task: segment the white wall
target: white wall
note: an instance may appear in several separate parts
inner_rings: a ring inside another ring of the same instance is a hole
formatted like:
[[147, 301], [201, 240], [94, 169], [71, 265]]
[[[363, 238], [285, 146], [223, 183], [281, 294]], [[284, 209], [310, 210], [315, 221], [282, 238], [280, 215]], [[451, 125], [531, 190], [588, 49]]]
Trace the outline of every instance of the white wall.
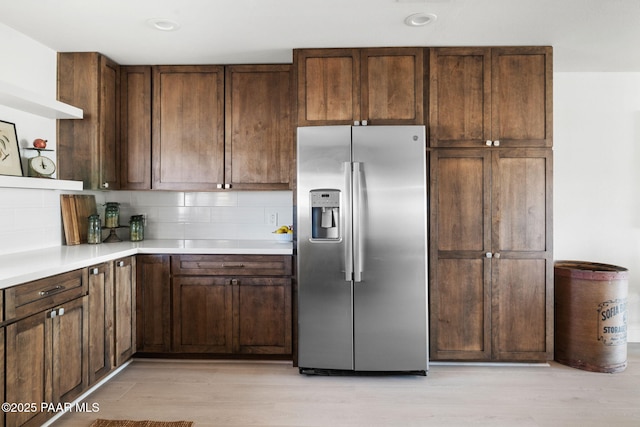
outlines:
[[[61, 224], [58, 192], [52, 191], [12, 189], [0, 189], [0, 254], [15, 251], [59, 245], [61, 241]], [[56, 99], [56, 52], [0, 23], [0, 55], [8, 60], [0, 69], [0, 80], [11, 84]], [[48, 139], [48, 148], [55, 148], [56, 126], [55, 120], [47, 119], [0, 105], [0, 120], [11, 122], [15, 124], [20, 147], [31, 146], [32, 141], [36, 138]], [[26, 175], [26, 165], [23, 160], [23, 170]]]
[[640, 342], [640, 73], [554, 73], [554, 231], [555, 259], [571, 259], [620, 265], [629, 269], [628, 341]]

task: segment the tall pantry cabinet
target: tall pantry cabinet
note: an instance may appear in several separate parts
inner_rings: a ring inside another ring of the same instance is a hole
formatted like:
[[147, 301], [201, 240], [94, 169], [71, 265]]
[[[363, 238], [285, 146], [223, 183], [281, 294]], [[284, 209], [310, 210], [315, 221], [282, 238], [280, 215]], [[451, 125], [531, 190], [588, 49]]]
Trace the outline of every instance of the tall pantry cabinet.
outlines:
[[430, 199], [430, 358], [436, 360], [540, 361], [553, 358], [552, 147], [552, 52], [550, 47], [504, 48], [437, 48], [430, 51], [429, 71]]

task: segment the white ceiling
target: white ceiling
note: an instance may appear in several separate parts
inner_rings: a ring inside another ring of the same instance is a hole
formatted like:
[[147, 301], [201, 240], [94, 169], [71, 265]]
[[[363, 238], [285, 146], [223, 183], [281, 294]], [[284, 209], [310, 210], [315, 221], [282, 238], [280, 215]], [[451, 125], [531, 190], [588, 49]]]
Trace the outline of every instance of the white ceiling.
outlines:
[[[554, 71], [640, 71], [640, 0], [0, 0], [0, 21], [56, 51], [100, 51], [122, 65], [143, 64], [212, 64], [292, 62], [292, 48], [311, 47], [450, 46], [500, 45], [550, 45], [554, 47]], [[408, 27], [403, 22], [405, 17], [416, 12], [435, 13], [437, 21], [423, 27]], [[152, 29], [146, 22], [149, 18], [163, 18], [177, 21], [181, 27], [176, 32], [164, 32]]]

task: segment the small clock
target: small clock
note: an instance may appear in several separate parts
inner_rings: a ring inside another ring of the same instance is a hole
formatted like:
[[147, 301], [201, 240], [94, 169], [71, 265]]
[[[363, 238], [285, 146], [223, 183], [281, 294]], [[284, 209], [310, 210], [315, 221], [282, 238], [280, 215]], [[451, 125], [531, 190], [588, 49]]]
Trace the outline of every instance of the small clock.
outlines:
[[52, 178], [53, 173], [56, 171], [56, 166], [54, 162], [49, 158], [44, 156], [38, 155], [38, 156], [31, 158], [28, 163], [29, 167], [29, 176], [33, 177], [48, 178]]

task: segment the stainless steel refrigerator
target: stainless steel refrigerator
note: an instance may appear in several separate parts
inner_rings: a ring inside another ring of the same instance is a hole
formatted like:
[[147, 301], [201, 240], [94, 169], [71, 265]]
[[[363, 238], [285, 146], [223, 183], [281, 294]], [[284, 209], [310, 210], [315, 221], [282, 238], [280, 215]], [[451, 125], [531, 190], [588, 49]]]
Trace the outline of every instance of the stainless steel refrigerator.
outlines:
[[298, 363], [301, 373], [398, 372], [424, 374], [428, 371], [427, 333], [427, 223], [425, 126], [325, 126], [297, 128], [297, 199]]

